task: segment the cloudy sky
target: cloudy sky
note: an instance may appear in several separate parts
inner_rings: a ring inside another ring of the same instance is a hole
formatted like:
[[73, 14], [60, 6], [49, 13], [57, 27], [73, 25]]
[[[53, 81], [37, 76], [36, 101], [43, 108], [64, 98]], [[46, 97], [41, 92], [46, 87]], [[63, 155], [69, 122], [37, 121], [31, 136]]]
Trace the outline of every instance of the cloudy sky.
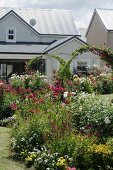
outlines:
[[65, 9], [72, 10], [75, 21], [78, 28], [85, 27], [87, 27], [89, 23], [91, 17], [95, 8], [104, 8], [113, 9], [113, 0], [0, 0], [0, 6], [5, 7], [25, 7], [29, 8], [33, 7], [49, 9], [51, 8], [54, 9]]

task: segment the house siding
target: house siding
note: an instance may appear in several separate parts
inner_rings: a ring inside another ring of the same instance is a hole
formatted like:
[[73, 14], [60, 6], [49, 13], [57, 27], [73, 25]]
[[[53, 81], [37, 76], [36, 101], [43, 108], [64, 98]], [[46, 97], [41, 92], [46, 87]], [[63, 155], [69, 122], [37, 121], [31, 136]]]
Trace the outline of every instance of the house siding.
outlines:
[[91, 24], [87, 34], [87, 43], [91, 45], [97, 45], [95, 46], [102, 45], [106, 45], [107, 47], [107, 29], [106, 31], [105, 27], [102, 22], [100, 18], [97, 13], [95, 13]]

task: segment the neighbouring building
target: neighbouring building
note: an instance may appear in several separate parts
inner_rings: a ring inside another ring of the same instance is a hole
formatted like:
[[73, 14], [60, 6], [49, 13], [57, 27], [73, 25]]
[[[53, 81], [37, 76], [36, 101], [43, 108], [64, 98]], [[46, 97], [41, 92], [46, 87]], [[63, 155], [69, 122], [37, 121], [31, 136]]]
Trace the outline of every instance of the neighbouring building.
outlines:
[[[43, 55], [43, 59], [37, 64], [37, 69], [44, 73], [48, 76], [52, 75], [53, 71], [59, 69], [59, 63], [55, 60], [49, 57], [48, 58], [48, 54], [53, 54], [58, 55], [64, 58], [64, 59], [68, 59], [71, 55], [71, 53], [81, 46], [87, 44], [81, 39], [80, 34], [76, 27], [73, 16], [71, 11], [66, 10], [46, 9], [39, 9], [33, 8], [35, 9], [13, 8], [0, 8], [0, 75], [3, 76], [5, 75], [6, 77], [11, 73], [20, 73], [24, 72], [25, 62], [34, 57], [37, 56]], [[91, 65], [96, 64], [100, 65], [99, 57], [93, 54], [89, 53], [85, 53], [77, 57], [78, 59], [73, 60], [71, 67], [72, 72], [77, 69], [77, 65], [81, 62], [82, 64], [90, 67]]]
[[113, 51], [113, 9], [95, 9], [90, 22], [86, 33], [87, 43], [93, 45], [100, 46], [104, 46], [112, 48]]

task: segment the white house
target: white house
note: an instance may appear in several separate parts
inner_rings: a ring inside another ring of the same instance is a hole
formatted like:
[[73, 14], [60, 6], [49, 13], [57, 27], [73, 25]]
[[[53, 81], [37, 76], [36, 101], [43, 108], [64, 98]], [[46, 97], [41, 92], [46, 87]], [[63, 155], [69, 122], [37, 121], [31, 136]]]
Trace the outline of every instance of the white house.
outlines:
[[89, 44], [98, 46], [96, 45], [99, 45], [104, 46], [112, 48], [113, 51], [113, 9], [95, 9], [90, 22], [88, 27], [86, 35], [88, 45]]
[[[72, 12], [67, 10], [37, 9], [10, 8], [0, 8], [0, 65], [0, 74], [8, 76], [8, 74], [12, 72], [15, 73], [15, 72], [20, 73], [24, 72], [25, 61], [26, 61], [36, 56], [44, 55], [43, 59], [37, 64], [37, 68], [44, 72], [48, 75], [51, 75], [54, 69], [58, 69], [58, 62], [47, 56], [47, 54], [56, 54], [60, 56], [68, 59], [73, 51], [82, 45], [87, 44], [80, 39], [80, 34], [77, 29], [73, 17]], [[89, 66], [93, 64], [99, 64], [99, 58], [90, 53], [86, 53], [78, 57], [78, 60], [82, 61], [82, 63]], [[71, 69], [77, 68], [77, 61], [74, 60], [71, 65]]]

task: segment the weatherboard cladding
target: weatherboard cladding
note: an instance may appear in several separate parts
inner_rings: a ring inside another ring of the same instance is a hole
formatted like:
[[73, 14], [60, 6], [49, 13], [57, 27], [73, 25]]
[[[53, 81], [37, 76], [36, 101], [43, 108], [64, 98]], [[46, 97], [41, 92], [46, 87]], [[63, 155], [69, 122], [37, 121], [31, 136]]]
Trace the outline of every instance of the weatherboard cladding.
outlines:
[[30, 21], [31, 19], [35, 19], [36, 20], [36, 24], [33, 26], [32, 27], [40, 34], [48, 34], [65, 35], [79, 35], [79, 33], [74, 22], [74, 19], [71, 11], [67, 10], [63, 10], [49, 9], [39, 9], [33, 8], [35, 9], [28, 8], [30, 9], [20, 8], [0, 8], [0, 18], [4, 17], [4, 15], [5, 15], [12, 10], [18, 15], [26, 22], [30, 25]]

